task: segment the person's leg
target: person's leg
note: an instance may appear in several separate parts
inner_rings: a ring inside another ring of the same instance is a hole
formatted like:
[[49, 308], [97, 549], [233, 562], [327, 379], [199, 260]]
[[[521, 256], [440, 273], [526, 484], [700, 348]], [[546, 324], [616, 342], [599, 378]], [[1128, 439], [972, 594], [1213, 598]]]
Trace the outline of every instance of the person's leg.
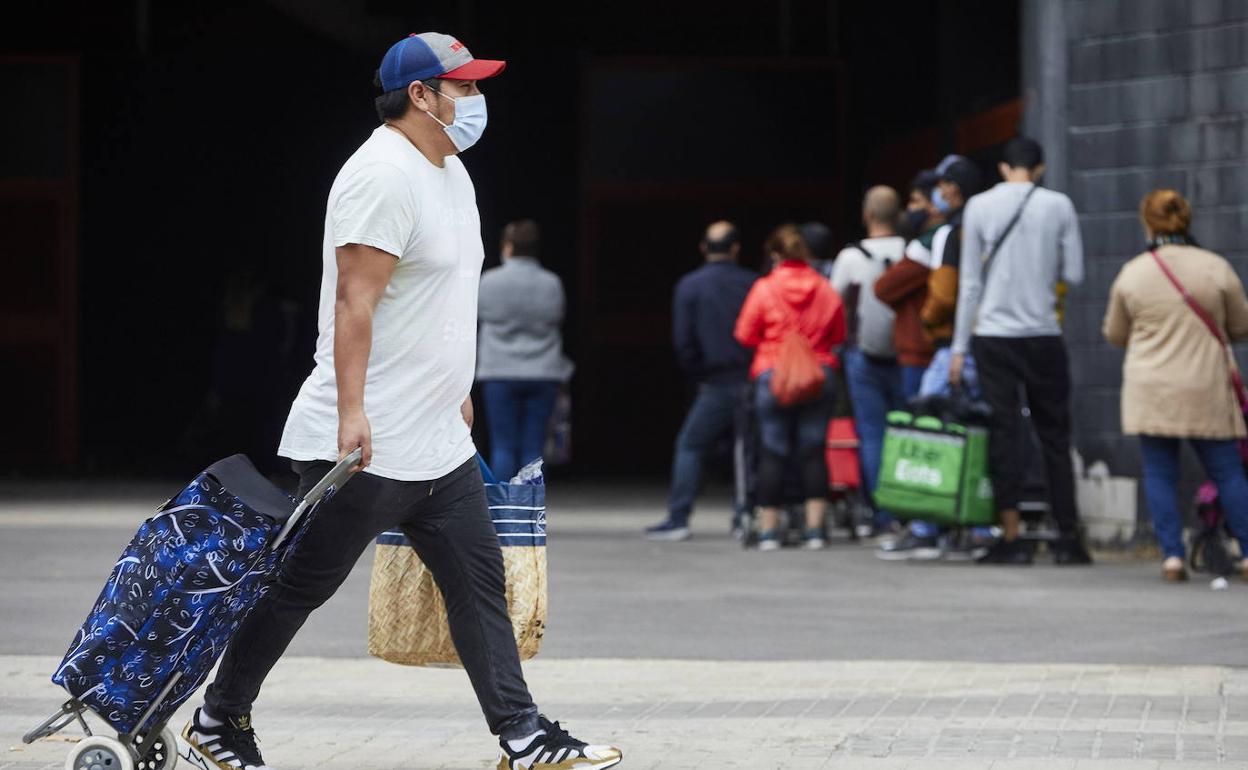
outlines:
[[[351, 480], [317, 508], [303, 525], [306, 529], [295, 550], [286, 559], [264, 596], [253, 608], [227, 647], [216, 675], [204, 696], [209, 716], [222, 720], [229, 716], [248, 714], [265, 678], [312, 611], [331, 598], [374, 537], [398, 520], [420, 498], [422, 486], [415, 482], [398, 482], [366, 473], [356, 473]], [[300, 476], [299, 495], [303, 496], [333, 465], [327, 462], [295, 463]]]
[[1181, 512], [1177, 503], [1180, 474], [1180, 440], [1168, 437], [1140, 436], [1140, 445], [1143, 464], [1143, 483], [1146, 502], [1153, 521], [1154, 532], [1161, 546], [1164, 558], [1185, 558]]
[[1020, 526], [1018, 507], [1022, 483], [1021, 404], [1019, 398], [1020, 379], [1012, 340], [997, 338], [975, 338], [973, 342], [974, 355], [978, 363], [980, 383], [985, 399], [992, 409], [989, 443], [989, 463], [996, 507], [1001, 516], [1005, 540], [1012, 541], [1018, 537]]
[[535, 460], [543, 455], [551, 417], [558, 394], [559, 383], [555, 381], [532, 381], [524, 383], [522, 391], [521, 404], [521, 418], [517, 471], [525, 465]]
[[[947, 347], [937, 351], [928, 367], [903, 367], [903, 388], [907, 401], [917, 396], [928, 396], [949, 395], [948, 373], [949, 369], [950, 351]], [[909, 529], [914, 538], [908, 543], [928, 548], [940, 532], [939, 527], [918, 519], [910, 521]], [[891, 543], [882, 548], [882, 553], [891, 553], [895, 548], [896, 543]]]
[[918, 395], [925, 396], [948, 395], [949, 391], [949, 382], [948, 377], [951, 354], [950, 349], [946, 347], [936, 351], [932, 361], [924, 371], [921, 377]]
[[470, 460], [447, 476], [432, 483], [432, 491], [400, 525], [433, 576], [444, 597], [452, 639], [492, 732], [506, 740], [520, 739], [538, 731], [538, 714], [524, 679], [506, 599], [503, 557], [487, 504], [481, 474], [475, 460]]
[[859, 350], [848, 350], [845, 356], [845, 366], [857, 431], [859, 436], [864, 496], [870, 499], [877, 484], [881, 461], [883, 437], [891, 392], [884, 375]]
[[701, 483], [702, 468], [705, 456], [717, 440], [732, 430], [736, 416], [739, 386], [702, 385], [699, 389], [675, 441], [672, 469], [672, 485], [669, 497], [669, 521], [684, 525], [691, 514]]
[[918, 396], [924, 375], [926, 370], [925, 367], [913, 365], [900, 365], [902, 396], [902, 406], [906, 405], [911, 400]]
[[1040, 337], [1022, 340], [1024, 386], [1033, 422], [1042, 448], [1048, 481], [1051, 510], [1061, 536], [1065, 538], [1077, 538], [1080, 533], [1072, 462], [1070, 453], [1072, 425], [1070, 396], [1071, 388], [1067, 350], [1061, 337]]
[[1219, 500], [1231, 532], [1239, 542], [1242, 556], [1248, 557], [1248, 480], [1236, 440], [1191, 440], [1208, 476], [1218, 487]]
[[733, 425], [734, 507], [733, 528], [734, 534], [744, 534], [744, 527], [748, 520], [756, 493], [757, 475], [749, 470], [756, 467], [758, 448], [757, 443], [754, 439], [753, 422], [752, 385], [734, 385], [732, 390], [733, 406]]
[[825, 368], [825, 386], [819, 398], [801, 406], [797, 413], [797, 452], [800, 468], [805, 506], [806, 524], [808, 544], [812, 539], [822, 541], [827, 509], [828, 477], [826, 450], [828, 427], [835, 403], [835, 381], [831, 368]]
[[490, 466], [496, 477], [502, 480], [508, 480], [519, 470], [520, 438], [520, 407], [516, 394], [516, 382], [508, 380], [490, 380], [482, 383], [482, 395], [485, 405], [490, 438]]
[[766, 547], [776, 544], [779, 509], [784, 501], [783, 489], [786, 461], [789, 453], [790, 437], [790, 416], [787, 410], [778, 403], [770, 390], [771, 373], [767, 371], [755, 382], [755, 401], [761, 449], [759, 462], [758, 489], [760, 545]]

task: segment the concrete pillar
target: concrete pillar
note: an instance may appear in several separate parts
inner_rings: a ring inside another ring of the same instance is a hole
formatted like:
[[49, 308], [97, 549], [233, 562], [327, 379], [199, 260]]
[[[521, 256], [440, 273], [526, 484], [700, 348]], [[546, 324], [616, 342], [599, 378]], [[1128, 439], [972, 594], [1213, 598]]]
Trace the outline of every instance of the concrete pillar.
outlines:
[[1066, 3], [1062, 0], [1021, 0], [1021, 41], [1022, 63], [1021, 69], [1024, 104], [1023, 128], [1025, 134], [1041, 143], [1045, 150], [1047, 171], [1045, 185], [1054, 190], [1067, 191], [1067, 115], [1068, 51], [1066, 31]]

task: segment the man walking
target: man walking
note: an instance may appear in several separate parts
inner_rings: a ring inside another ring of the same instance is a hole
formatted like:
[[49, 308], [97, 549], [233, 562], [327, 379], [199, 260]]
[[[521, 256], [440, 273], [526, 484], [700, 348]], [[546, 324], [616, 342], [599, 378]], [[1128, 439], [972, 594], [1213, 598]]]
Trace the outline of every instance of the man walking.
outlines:
[[[831, 281], [850, 314], [850, 340], [843, 357], [855, 422], [859, 437], [864, 490], [874, 490], [878, 477], [887, 412], [905, 405], [902, 370], [899, 366], [893, 337], [895, 312], [875, 295], [874, 286], [884, 272], [903, 257], [906, 242], [896, 232], [900, 211], [900, 198], [892, 187], [876, 186], [867, 191], [862, 203], [862, 220], [867, 237], [843, 248], [833, 263]], [[877, 511], [875, 526], [881, 528], [891, 525], [890, 515]]]
[[[672, 478], [667, 520], [646, 529], [646, 537], [653, 540], [680, 541], [690, 539], [688, 520], [699, 490], [705, 456], [723, 436], [737, 434], [752, 354], [738, 343], [732, 334], [743, 303], [758, 275], [736, 264], [740, 249], [736, 227], [728, 221], [717, 221], [708, 226], [700, 246], [706, 264], [681, 278], [676, 287], [673, 300], [673, 341], [679, 365], [698, 390], [676, 439], [672, 465]], [[734, 500], [734, 530], [743, 523], [745, 496], [738, 491]]]
[[483, 251], [473, 185], [457, 154], [474, 145], [486, 127], [486, 107], [476, 81], [500, 74], [505, 62], [474, 59], [464, 45], [450, 36], [430, 32], [408, 37], [387, 51], [377, 75], [383, 93], [375, 102], [382, 123], [340, 170], [330, 191], [322, 258], [322, 283], [316, 363], [291, 408], [278, 454], [294, 461], [302, 495], [339, 459], [360, 447], [364, 454], [355, 479], [316, 511], [278, 577], [237, 632], [205, 697], [183, 732], [185, 758], [201, 766], [237, 770], [265, 770], [250, 719], [251, 707], [266, 677], [309, 614], [334, 594], [374, 536], [397, 525], [412, 541], [445, 596], [452, 636], [490, 728], [501, 740], [500, 770], [613, 767], [622, 759], [617, 748], [587, 746], [538, 713], [524, 680], [505, 600], [502, 556], [487, 506], [470, 432], [477, 298]]
[[1004, 537], [979, 561], [986, 563], [1022, 565], [1032, 563], [1032, 551], [1019, 542], [1020, 519], [1018, 507], [1023, 475], [1021, 389], [1024, 393], [1042, 448], [1049, 484], [1051, 509], [1060, 534], [1053, 548], [1056, 563], [1064, 565], [1092, 563], [1080, 537], [1070, 450], [1071, 420], [1069, 361], [1057, 313], [1059, 281], [1077, 285], [1083, 278], [1083, 251], [1076, 213], [1068, 196], [1036, 186], [1044, 171], [1042, 148], [1033, 140], [1019, 137], [1008, 142], [999, 170], [1004, 181], [969, 200], [964, 211], [959, 298], [949, 377], [954, 384], [962, 380], [965, 355], [972, 351], [978, 367], [981, 390], [993, 411], [990, 441], [990, 470]]

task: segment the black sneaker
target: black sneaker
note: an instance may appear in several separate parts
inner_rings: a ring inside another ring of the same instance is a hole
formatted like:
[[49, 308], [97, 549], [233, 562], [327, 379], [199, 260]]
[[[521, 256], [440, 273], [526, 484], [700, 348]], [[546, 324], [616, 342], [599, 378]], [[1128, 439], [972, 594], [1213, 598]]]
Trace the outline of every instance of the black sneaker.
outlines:
[[180, 757], [201, 770], [272, 770], [264, 762], [257, 746], [255, 734], [250, 721], [250, 715], [231, 715], [223, 724], [210, 728], [202, 724], [202, 709], [197, 709], [182, 732], [179, 749]]
[[650, 527], [645, 530], [645, 537], [650, 540], [659, 541], [683, 541], [691, 539], [691, 533], [687, 523], [669, 519]]
[[1091, 565], [1094, 561], [1080, 538], [1076, 536], [1063, 537], [1052, 544], [1051, 548], [1056, 564], [1064, 566]]
[[919, 560], [935, 560], [941, 557], [942, 552], [935, 537], [917, 537], [913, 532], [908, 531], [896, 540], [880, 545], [874, 553], [877, 558], [888, 561]]
[[600, 745], [589, 745], [572, 737], [555, 722], [551, 722], [543, 716], [539, 716], [539, 733], [525, 746], [518, 750], [512, 750], [506, 740], [499, 740], [502, 751], [496, 770], [568, 770], [612, 767], [622, 762], [622, 753], [618, 748]]
[[1011, 541], [1001, 540], [988, 549], [986, 554], [977, 559], [977, 563], [984, 564], [1026, 566], [1033, 564], [1033, 553], [1028, 544], [1018, 540]]

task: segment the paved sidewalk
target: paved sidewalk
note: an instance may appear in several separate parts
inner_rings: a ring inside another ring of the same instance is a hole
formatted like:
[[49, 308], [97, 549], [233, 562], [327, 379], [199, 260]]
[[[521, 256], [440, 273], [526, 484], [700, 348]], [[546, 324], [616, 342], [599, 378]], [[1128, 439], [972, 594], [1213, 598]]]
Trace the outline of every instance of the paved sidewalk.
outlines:
[[[1012, 663], [1205, 664], [1248, 666], [1248, 615], [1240, 611], [1248, 585], [1236, 579], [1227, 591], [1210, 591], [1207, 576], [1181, 585], [1161, 583], [1158, 561], [1105, 560], [1093, 568], [1056, 568], [1046, 556], [1031, 568], [987, 568], [965, 563], [885, 563], [839, 534], [828, 551], [745, 552], [727, 536], [726, 494], [710, 495], [694, 519], [695, 539], [687, 543], [650, 543], [640, 533], [664, 507], [662, 488], [580, 484], [551, 487], [549, 523], [550, 622], [544, 655], [551, 658], [601, 658], [757, 660], [891, 659]], [[170, 483], [141, 488], [37, 485], [27, 491], [0, 484], [0, 616], [23, 619], [0, 628], [0, 654], [61, 654], [140, 520], [177, 485]], [[363, 656], [369, 574], [373, 556], [370, 548], [337, 595], [312, 616], [289, 650], [294, 656]]]
[[[734, 662], [622, 660], [536, 660], [526, 668], [542, 709], [585, 739], [616, 742], [625, 750], [625, 767], [637, 770], [716, 767], [762, 769], [863, 768], [867, 770], [1026, 770], [1030, 769], [1143, 770], [1248, 767], [1248, 671], [1208, 666], [1168, 667], [886, 662]], [[403, 669], [372, 659], [291, 658], [278, 665], [255, 712], [266, 757], [278, 768], [397, 770], [491, 767], [496, 753], [462, 671]], [[64, 695], [45, 678], [56, 661], [45, 656], [0, 656], [0, 770], [49, 770], [62, 767], [69, 744], [59, 739], [20, 747], [20, 735], [53, 710]]]

